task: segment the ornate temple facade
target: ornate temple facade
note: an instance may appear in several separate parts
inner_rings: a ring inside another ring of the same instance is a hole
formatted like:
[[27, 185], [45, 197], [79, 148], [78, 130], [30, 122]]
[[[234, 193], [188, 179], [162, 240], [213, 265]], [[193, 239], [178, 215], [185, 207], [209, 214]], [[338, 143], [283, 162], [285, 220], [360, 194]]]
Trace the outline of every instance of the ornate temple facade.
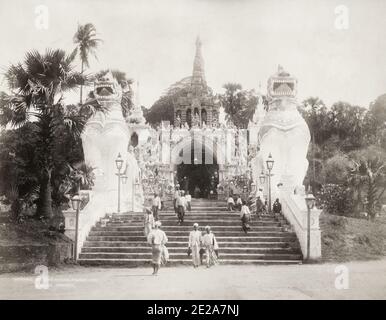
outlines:
[[251, 171], [248, 167], [247, 156], [247, 131], [237, 128], [233, 125], [219, 124], [220, 105], [216, 100], [211, 88], [207, 84], [205, 74], [201, 40], [197, 37], [196, 44], [196, 50], [194, 58], [192, 76], [185, 80], [186, 85], [183, 90], [183, 94], [174, 105], [174, 126], [167, 121], [163, 121], [159, 129], [149, 128], [149, 141], [144, 145], [140, 146], [144, 151], [137, 153], [142, 155], [143, 160], [138, 160], [143, 164], [144, 186], [145, 193], [151, 194], [155, 185], [154, 180], [163, 181], [170, 190], [177, 185], [200, 197], [207, 197], [211, 194], [217, 194], [224, 190], [224, 185], [225, 180], [244, 173], [247, 181]]
[[[172, 198], [176, 187], [189, 191], [195, 197], [224, 199], [230, 191], [252, 200], [260, 188], [266, 198], [269, 189], [269, 195], [280, 198], [284, 215], [297, 235], [303, 254], [307, 253], [307, 235], [311, 237], [311, 258], [319, 258], [321, 253], [319, 222], [320, 211], [313, 210], [310, 216], [311, 220], [310, 233], [307, 233], [307, 210], [303, 182], [308, 165], [306, 156], [310, 139], [309, 129], [297, 109], [297, 80], [282, 68], [269, 78], [265, 105], [260, 94], [254, 116], [249, 125], [248, 130], [237, 128], [232, 124], [219, 123], [219, 113], [220, 107], [206, 82], [201, 47], [201, 40], [197, 39], [193, 71], [183, 94], [174, 106], [174, 126], [165, 120], [158, 129], [151, 127], [144, 119], [139, 100], [139, 89], [138, 82], [135, 91], [134, 106], [125, 119], [121, 106], [122, 90], [110, 72], [95, 83], [94, 94], [97, 101], [108, 109], [107, 113], [98, 112], [90, 118], [82, 136], [83, 147], [86, 162], [96, 169], [96, 180], [89, 202], [80, 218], [80, 246], [97, 220], [116, 211], [116, 199], [122, 202], [122, 211], [135, 212], [143, 211], [144, 206], [154, 193], [160, 194], [165, 201]], [[267, 173], [266, 161], [270, 153], [276, 161], [271, 172]], [[116, 158], [123, 158], [122, 170], [117, 175]], [[126, 176], [126, 184], [120, 185], [120, 175]], [[271, 177], [262, 183], [260, 176]]]
[[202, 44], [199, 36], [196, 41], [196, 50], [193, 67], [193, 70], [189, 85], [186, 88], [184, 96], [180, 97], [174, 107], [174, 122], [177, 127], [185, 126], [186, 123], [190, 127], [195, 126], [208, 125], [210, 126], [218, 124], [219, 120], [219, 104], [215, 102], [215, 99], [212, 91], [208, 86], [205, 78], [204, 61], [202, 55]]

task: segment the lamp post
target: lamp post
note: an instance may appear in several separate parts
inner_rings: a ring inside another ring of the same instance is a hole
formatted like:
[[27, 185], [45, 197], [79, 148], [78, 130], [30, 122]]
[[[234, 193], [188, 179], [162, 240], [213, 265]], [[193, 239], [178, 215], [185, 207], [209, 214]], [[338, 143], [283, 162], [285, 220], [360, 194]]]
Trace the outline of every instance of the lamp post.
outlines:
[[134, 208], [135, 192], [138, 185], [139, 187], [139, 183], [137, 179], [137, 177], [134, 181], [133, 179], [133, 183], [132, 198], [132, 210], [134, 213]]
[[78, 252], [78, 234], [79, 216], [79, 211], [81, 199], [79, 196], [80, 195], [76, 195], [71, 198], [72, 207], [76, 212], [75, 231], [75, 235], [74, 254], [74, 258], [75, 262], [77, 260]]
[[165, 205], [164, 200], [165, 202], [165, 187], [167, 179], [164, 177], [162, 177], [161, 180], [161, 209], [163, 210]]
[[266, 173], [265, 175], [264, 170], [262, 170], [260, 175], [259, 178], [260, 183], [262, 187], [264, 186], [266, 178]]
[[273, 158], [272, 157], [271, 153], [269, 153], [268, 160], [267, 158], [266, 163], [268, 171], [268, 189], [269, 206], [268, 211], [271, 215], [271, 176], [272, 176], [271, 172], [273, 168], [274, 162]]
[[250, 193], [254, 194], [256, 191], [256, 186], [255, 182], [252, 181], [251, 186], [251, 188]]
[[307, 260], [311, 259], [310, 258], [310, 238], [311, 220], [311, 209], [314, 207], [315, 203], [315, 198], [312, 193], [308, 193], [305, 199], [307, 207]]
[[120, 192], [121, 176], [123, 175], [121, 172], [121, 171], [123, 164], [123, 160], [120, 154], [119, 152], [117, 159], [115, 160], [117, 171], [118, 169], [118, 173], [115, 174], [118, 176], [118, 203], [117, 212], [120, 213]]

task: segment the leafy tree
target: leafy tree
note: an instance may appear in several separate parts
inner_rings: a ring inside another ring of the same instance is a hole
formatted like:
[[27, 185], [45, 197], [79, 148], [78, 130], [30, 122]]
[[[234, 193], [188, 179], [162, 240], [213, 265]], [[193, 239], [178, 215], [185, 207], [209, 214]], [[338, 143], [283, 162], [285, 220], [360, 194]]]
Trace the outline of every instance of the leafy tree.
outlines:
[[326, 160], [323, 167], [321, 171], [324, 183], [331, 184], [338, 184], [342, 185], [347, 183], [347, 178], [352, 168], [352, 164], [348, 156], [340, 152], [332, 157]]
[[331, 136], [330, 125], [330, 119], [329, 115], [328, 110], [324, 103], [320, 98], [316, 97], [311, 97], [301, 102], [303, 103], [299, 106], [299, 110], [302, 115], [307, 123], [309, 127], [311, 134], [312, 143], [321, 145], [325, 141]]
[[14, 130], [5, 130], [0, 137], [0, 194], [5, 195], [11, 205], [12, 218], [17, 219], [22, 210], [24, 205], [32, 206], [36, 202], [38, 193], [38, 185], [37, 167], [35, 149], [38, 139], [34, 125], [30, 124]]
[[364, 135], [363, 125], [367, 110], [365, 108], [354, 106], [344, 102], [338, 102], [333, 104], [329, 113], [331, 118], [332, 124], [331, 131], [338, 136], [341, 142], [340, 145], [341, 149], [347, 152], [356, 149], [360, 148], [364, 146], [364, 141], [365, 133]]
[[322, 188], [318, 194], [318, 201], [321, 205], [323, 209], [325, 209], [328, 213], [340, 215], [352, 215], [353, 213], [352, 191], [350, 189], [347, 185], [335, 184], [325, 184]]
[[[92, 23], [88, 23], [84, 25], [78, 25], [78, 28], [73, 38], [73, 42], [77, 45], [76, 52], [80, 51], [79, 52], [81, 63], [81, 73], [83, 74], [85, 67], [88, 68], [89, 66], [89, 55], [92, 54], [97, 59], [96, 53], [99, 43], [103, 40], [96, 38], [96, 28]], [[80, 103], [82, 104], [83, 85], [81, 83], [80, 88]]]
[[241, 84], [235, 83], [227, 83], [222, 87], [226, 90], [224, 94], [219, 95], [220, 100], [224, 109], [227, 114], [227, 118], [231, 120], [237, 127], [243, 128], [247, 127], [250, 119], [252, 119], [255, 110], [258, 102], [258, 99], [253, 90], [243, 90]]
[[149, 110], [145, 110], [144, 115], [145, 118], [148, 123], [155, 125], [159, 124], [163, 121], [170, 121], [171, 124], [174, 124], [174, 106], [177, 104], [179, 97], [185, 96], [187, 92], [187, 88], [190, 82], [185, 79], [191, 79], [189, 77], [172, 85], [152, 106]]
[[[78, 72], [74, 71], [73, 62], [75, 58], [75, 52], [68, 56], [62, 49], [54, 50], [48, 49], [44, 54], [34, 51], [27, 53], [24, 62], [9, 67], [5, 75], [11, 94], [3, 94], [0, 101], [1, 114], [0, 119], [0, 125], [10, 125], [16, 128], [30, 128], [36, 140], [34, 150], [29, 156], [33, 159], [33, 163], [39, 188], [39, 195], [37, 213], [45, 217], [53, 216], [52, 203], [52, 179], [56, 174], [56, 170], [64, 161], [62, 157], [63, 151], [63, 136], [79, 137], [86, 121], [81, 115], [83, 109], [96, 110], [89, 106], [69, 107], [64, 106], [62, 98], [64, 93], [74, 89], [85, 82], [85, 77]], [[68, 149], [64, 151], [68, 153], [72, 149]]]
[[365, 190], [366, 198], [367, 211], [370, 217], [374, 218], [378, 208], [379, 210], [380, 201], [386, 190], [386, 152], [378, 147], [376, 146], [370, 146], [364, 149], [352, 152], [350, 156], [354, 164], [354, 167], [351, 172], [351, 184]]
[[370, 104], [370, 108], [369, 109], [373, 116], [377, 127], [385, 127], [386, 123], [386, 94], [382, 94], [384, 95], [379, 96], [375, 101]]

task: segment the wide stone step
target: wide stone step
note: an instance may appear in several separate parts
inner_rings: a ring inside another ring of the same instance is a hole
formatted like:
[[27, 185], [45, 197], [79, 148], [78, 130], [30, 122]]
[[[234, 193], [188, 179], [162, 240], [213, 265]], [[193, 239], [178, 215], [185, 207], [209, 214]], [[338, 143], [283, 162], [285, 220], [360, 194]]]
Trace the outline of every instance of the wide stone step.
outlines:
[[[124, 227], [120, 226], [113, 226], [109, 225], [104, 227], [93, 227], [91, 231], [116, 231], [127, 232], [129, 233], [135, 231], [143, 231], [144, 228], [143, 225], [138, 225], [132, 226], [134, 225]], [[193, 230], [191, 226], [179, 226], [163, 226], [161, 229], [167, 233], [171, 231], [180, 231], [188, 233]], [[240, 225], [230, 226], [215, 226], [211, 225], [211, 229], [214, 233], [218, 232], [233, 231], [240, 231]], [[253, 231], [283, 231], [283, 228], [278, 226], [253, 226]], [[199, 228], [200, 231], [204, 232], [203, 228]]]
[[[219, 220], [197, 220], [185, 219], [181, 226], [191, 226], [195, 223], [197, 223], [201, 226], [204, 227], [207, 225], [211, 226], [214, 225], [232, 226], [236, 226], [241, 224], [240, 220], [231, 221]], [[112, 226], [134, 226], [143, 225], [143, 221], [113, 221], [108, 223], [105, 225]], [[250, 224], [252, 226], [280, 226], [280, 222], [262, 221], [251, 221]], [[163, 221], [161, 220], [163, 226], [179, 226], [177, 219], [171, 220]]]
[[[226, 247], [224, 248], [220, 248], [221, 253], [231, 253], [235, 254], [242, 253], [247, 253], [251, 254], [256, 253], [292, 253], [296, 254], [299, 252], [293, 248], [280, 248], [274, 247], [270, 248], [265, 247], [261, 248], [235, 247]], [[148, 253], [152, 250], [150, 246], [139, 246], [137, 247], [83, 247], [81, 252], [84, 253]], [[167, 246], [169, 253], [174, 254], [174, 253], [187, 254], [187, 244], [183, 247], [175, 247]]]
[[[235, 237], [228, 237], [216, 236], [216, 238], [219, 242], [223, 241], [234, 242], [244, 242], [242, 241], [248, 242], [252, 241], [259, 242], [285, 241], [288, 241], [296, 239], [296, 235], [284, 233], [283, 235], [279, 236], [256, 236], [246, 235]], [[146, 240], [144, 236], [88, 236], [87, 239], [89, 241], [142, 241]], [[174, 236], [168, 236], [169, 241], [187, 241], [188, 237]]]
[[[240, 219], [240, 212], [220, 212], [201, 212], [203, 213], [195, 212], [185, 212], [185, 217], [196, 218], [225, 219]], [[144, 220], [144, 213], [139, 214], [117, 215], [116, 214], [111, 217], [118, 220], [118, 219], [122, 220], [129, 219], [139, 219]], [[174, 212], [158, 212], [158, 216], [163, 219], [171, 219], [176, 218], [177, 214], [173, 211]], [[252, 214], [252, 219], [257, 219], [261, 221], [269, 221], [276, 220], [278, 219], [272, 216], [257, 217], [256, 215]]]
[[[220, 258], [228, 259], [251, 260], [258, 260], [262, 259], [273, 260], [299, 260], [303, 257], [299, 254], [283, 253], [225, 253], [220, 252]], [[149, 261], [152, 257], [151, 252], [146, 253], [82, 253], [79, 255], [80, 259], [135, 259], [133, 258], [149, 259]], [[190, 260], [186, 253], [176, 253], [170, 252], [170, 259], [185, 259]]]
[[[138, 267], [149, 266], [150, 268], [151, 262], [147, 259], [83, 259], [78, 260], [79, 264], [89, 266], [114, 267]], [[221, 259], [219, 264], [230, 265], [275, 265], [302, 264], [302, 260], [275, 260], [257, 259], [253, 260], [225, 259]], [[192, 263], [191, 259], [172, 259], [168, 261], [167, 265], [162, 267], [170, 267], [180, 265], [192, 266]]]
[[[247, 234], [242, 230], [240, 225], [239, 230], [229, 231], [230, 230], [224, 231], [220, 231], [216, 233], [216, 237], [228, 236], [232, 237], [239, 236], [277, 236], [286, 235], [287, 233], [283, 231], [257, 231], [252, 228]], [[138, 230], [129, 232], [125, 231], [91, 231], [88, 236], [143, 236], [143, 230]], [[165, 234], [169, 237], [189, 237], [189, 232], [182, 230], [172, 230], [174, 231], [169, 231]]]
[[[288, 225], [284, 218], [270, 215], [259, 217], [253, 214], [250, 224], [252, 229], [246, 234], [242, 231], [239, 211], [227, 211], [226, 202], [222, 200], [215, 201], [203, 199], [192, 199], [192, 211], [186, 211], [184, 222], [180, 226], [171, 203], [167, 201], [167, 208], [159, 212], [162, 228], [168, 236], [168, 247], [171, 259], [166, 266], [181, 265], [192, 265], [191, 258], [187, 256], [188, 236], [194, 223], [198, 223], [202, 232], [206, 225], [210, 225], [219, 244], [220, 264], [296, 264], [301, 263], [302, 257], [298, 241], [294, 232], [288, 232]], [[126, 267], [150, 266], [151, 254], [151, 248], [143, 234], [143, 225], [144, 213], [123, 212], [107, 217], [107, 223], [98, 222], [92, 229], [83, 245], [80, 256], [79, 263], [83, 265]]]
[[[283, 241], [271, 242], [236, 242], [238, 241], [231, 242], [223, 241], [218, 244], [223, 248], [241, 247], [250, 248], [283, 248], [296, 247], [296, 243], [292, 242]], [[87, 247], [140, 247], [147, 246], [147, 243], [144, 241], [84, 241], [84, 248]], [[181, 247], [186, 248], [189, 241], [171, 241], [169, 240], [167, 245], [174, 247]]]

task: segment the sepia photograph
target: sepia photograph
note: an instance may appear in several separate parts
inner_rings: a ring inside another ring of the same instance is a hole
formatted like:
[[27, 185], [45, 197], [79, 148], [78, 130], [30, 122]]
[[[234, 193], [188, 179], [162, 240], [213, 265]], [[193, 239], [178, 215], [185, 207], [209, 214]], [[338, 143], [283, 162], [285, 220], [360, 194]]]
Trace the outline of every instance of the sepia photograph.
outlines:
[[141, 300], [142, 305], [130, 304], [131, 311], [140, 311], [139, 319], [244, 318], [247, 309], [244, 300], [386, 300], [386, 1], [382, 0], [136, 0], [0, 0], [0, 235], [0, 300]]

